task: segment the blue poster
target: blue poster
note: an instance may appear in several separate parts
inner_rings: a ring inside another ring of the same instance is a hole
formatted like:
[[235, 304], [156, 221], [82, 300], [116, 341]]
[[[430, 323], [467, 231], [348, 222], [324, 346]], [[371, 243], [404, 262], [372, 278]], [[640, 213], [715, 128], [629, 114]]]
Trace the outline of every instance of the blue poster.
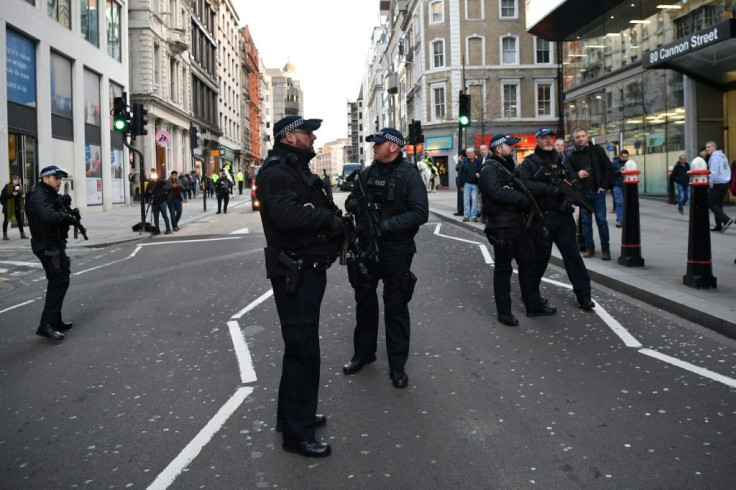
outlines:
[[6, 48], [7, 88], [7, 96], [10, 101], [34, 107], [36, 106], [36, 85], [35, 75], [36, 65], [34, 41], [12, 30], [8, 29], [6, 33], [7, 44]]

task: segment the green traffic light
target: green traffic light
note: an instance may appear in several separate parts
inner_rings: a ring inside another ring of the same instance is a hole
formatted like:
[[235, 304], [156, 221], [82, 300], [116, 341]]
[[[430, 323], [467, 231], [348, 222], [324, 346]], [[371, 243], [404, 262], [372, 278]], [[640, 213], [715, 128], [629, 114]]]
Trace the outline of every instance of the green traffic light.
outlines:
[[129, 128], [129, 124], [125, 119], [119, 118], [115, 118], [113, 122], [113, 129], [117, 132], [125, 133], [127, 132]]
[[465, 127], [469, 125], [469, 118], [470, 117], [463, 115], [458, 118], [458, 121], [460, 125], [460, 126]]

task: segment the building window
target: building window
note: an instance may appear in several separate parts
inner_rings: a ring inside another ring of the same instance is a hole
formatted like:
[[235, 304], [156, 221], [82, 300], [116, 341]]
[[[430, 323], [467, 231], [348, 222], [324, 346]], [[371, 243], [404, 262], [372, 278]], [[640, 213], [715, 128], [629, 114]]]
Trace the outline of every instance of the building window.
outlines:
[[444, 120], [446, 116], [445, 89], [444, 87], [433, 87], [432, 90], [433, 118], [434, 121]]
[[52, 51], [50, 55], [50, 70], [51, 110], [52, 114], [72, 119], [72, 62], [68, 59]]
[[161, 61], [160, 52], [161, 50], [159, 44], [154, 44], [153, 63], [153, 82], [154, 86], [153, 88], [156, 92], [160, 84], [160, 71], [161, 73], [160, 66]]
[[99, 22], [98, 15], [98, 0], [80, 0], [81, 32], [83, 38], [95, 46], [99, 46], [98, 31]]
[[500, 11], [500, 19], [517, 19], [518, 17], [517, 0], [501, 0], [499, 5]]
[[503, 114], [503, 118], [518, 118], [519, 116], [520, 103], [518, 98], [519, 96], [519, 82], [504, 82], [502, 86]]
[[106, 25], [107, 47], [107, 53], [117, 61], [121, 61], [121, 39], [120, 35], [121, 31], [121, 6], [114, 0], [106, 0]]
[[504, 65], [514, 64], [518, 64], [517, 38], [513, 36], [506, 36], [501, 39], [501, 46], [502, 54], [501, 58]]
[[465, 4], [466, 20], [482, 20], [484, 17], [484, 5], [483, 1], [479, 0], [465, 0]]
[[551, 44], [549, 41], [536, 37], [535, 36], [536, 51], [536, 55], [535, 60], [537, 64], [551, 64]]
[[175, 57], [170, 58], [170, 97], [173, 102], [178, 102], [179, 99], [178, 94], [178, 83], [179, 77], [178, 68], [178, 64]]
[[552, 98], [552, 83], [548, 81], [543, 82], [537, 82], [536, 87], [536, 117], [549, 116], [553, 115]]
[[71, 0], [47, 0], [47, 12], [48, 16], [55, 20], [65, 27], [71, 29]]
[[467, 45], [466, 52], [468, 53], [467, 57], [467, 61], [469, 65], [484, 65], [484, 45], [482, 37], [471, 37], [467, 39]]
[[432, 42], [432, 68], [444, 67], [444, 40], [437, 40]]
[[430, 7], [430, 24], [441, 23], [444, 21], [444, 16], [443, 1], [438, 1], [430, 4], [429, 9]]
[[36, 45], [34, 41], [8, 28], [6, 34], [6, 53], [7, 93], [7, 101], [16, 103], [35, 108], [37, 103], [36, 90]]

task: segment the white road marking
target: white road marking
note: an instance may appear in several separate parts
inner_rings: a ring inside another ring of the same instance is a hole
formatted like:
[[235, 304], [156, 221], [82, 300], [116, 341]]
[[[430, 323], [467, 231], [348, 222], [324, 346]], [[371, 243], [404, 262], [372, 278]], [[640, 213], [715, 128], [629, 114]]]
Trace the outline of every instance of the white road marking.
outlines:
[[253, 392], [254, 388], [250, 387], [240, 387], [235, 392], [206, 425], [195, 437], [157, 477], [147, 488], [151, 490], [165, 489], [169, 487], [183, 470], [195, 459], [204, 447], [220, 429], [232, 414], [237, 410], [247, 397]]
[[[594, 311], [606, 324], [624, 343], [627, 347], [636, 348], [643, 354], [704, 377], [724, 384], [732, 388], [736, 388], [736, 379], [730, 378], [673, 357], [648, 348], [642, 348], [642, 344], [631, 334], [616, 320], [597, 302]], [[484, 259], [487, 264], [492, 264], [489, 260], [490, 255], [487, 248], [479, 242], [449, 236], [439, 233], [441, 226], [440, 222], [435, 227], [434, 234], [438, 236], [473, 244], [481, 245], [480, 249]], [[571, 285], [551, 279], [542, 277], [543, 281], [554, 285], [568, 289], [572, 289]], [[513, 273], [518, 273], [516, 269]]]
[[726, 385], [732, 388], [736, 388], [736, 380], [713, 372], [709, 370], [692, 364], [648, 348], [643, 348], [638, 351], [643, 354], [681, 368], [701, 376]]
[[485, 244], [481, 244], [482, 245], [479, 245], [480, 249], [486, 263], [493, 266], [494, 262], [489, 251], [487, 246]]
[[269, 290], [251, 303], [241, 310], [232, 316], [232, 319], [237, 320], [241, 318], [245, 314], [253, 309], [268, 298], [273, 295], [273, 290], [269, 288]]
[[17, 266], [27, 267], [38, 268], [42, 268], [42, 264], [39, 262], [35, 262], [15, 261], [0, 261], [0, 264], [5, 264]]
[[249, 234], [249, 228], [245, 227], [247, 228], [244, 228], [230, 232], [231, 235], [236, 234]]
[[600, 303], [597, 303], [593, 311], [599, 316], [624, 343], [627, 347], [638, 348], [642, 347], [642, 344], [635, 338], [616, 320], [602, 307]]
[[239, 367], [242, 383], [249, 383], [257, 381], [257, 378], [247, 344], [237, 321], [232, 320], [227, 322], [231, 336]]
[[167, 244], [172, 244], [193, 243], [214, 241], [239, 239], [242, 237], [223, 237], [221, 238], [199, 239], [188, 240], [166, 241], [137, 244], [135, 250], [127, 257], [114, 261], [91, 268], [73, 273], [74, 276], [82, 274], [128, 260], [136, 256], [139, 251], [145, 246], [153, 246]]
[[23, 302], [16, 305], [11, 306], [2, 310], [0, 310], [0, 314], [4, 313], [8, 311], [25, 305], [33, 302], [39, 299], [42, 299], [39, 297], [34, 299]]
[[441, 223], [437, 223], [434, 233], [434, 234], [438, 236], [455, 240], [463, 242], [477, 245], [481, 245], [483, 243], [471, 240], [455, 237], [450, 236], [439, 233], [441, 227]]

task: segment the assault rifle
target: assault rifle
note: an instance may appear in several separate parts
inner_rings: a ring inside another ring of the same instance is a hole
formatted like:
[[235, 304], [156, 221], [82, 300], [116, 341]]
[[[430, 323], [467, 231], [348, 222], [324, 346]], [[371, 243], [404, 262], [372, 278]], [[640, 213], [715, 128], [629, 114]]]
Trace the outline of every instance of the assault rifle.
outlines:
[[557, 187], [564, 196], [565, 199], [560, 208], [560, 211], [567, 211], [574, 205], [580, 206], [589, 214], [595, 214], [595, 210], [588, 199], [583, 192], [580, 184], [577, 179], [572, 181], [558, 174], [548, 165], [542, 165], [534, 175], [534, 179], [540, 181], [547, 182]]
[[371, 262], [378, 263], [380, 251], [378, 239], [381, 235], [380, 220], [377, 207], [371, 196], [367, 193], [359, 169], [355, 169], [347, 178], [347, 182], [354, 182], [355, 204], [355, 209], [343, 216], [346, 229], [346, 238], [343, 244], [340, 255], [340, 264], [345, 265], [351, 260], [355, 260], [363, 273], [367, 272], [366, 263]]
[[88, 241], [87, 230], [81, 223], [81, 216], [79, 212], [78, 208], [71, 208], [72, 199], [69, 194], [64, 194], [61, 198], [63, 205], [62, 212], [70, 215], [75, 217], [76, 219], [74, 226], [74, 238], [78, 240], [78, 235], [81, 233], [84, 239]]
[[[510, 182], [512, 182], [515, 189], [523, 193], [526, 197], [531, 209], [527, 219], [526, 227], [529, 228], [535, 214], [542, 223], [544, 223], [544, 215], [538, 204], [532, 194], [524, 184], [516, 173], [512, 172], [495, 160], [491, 158], [488, 162], [500, 169], [508, 175]], [[546, 225], [542, 227], [546, 230]]]
[[327, 174], [326, 169], [323, 169], [323, 177], [324, 191], [327, 197], [330, 202], [334, 202], [333, 199], [332, 184], [331, 180]]

